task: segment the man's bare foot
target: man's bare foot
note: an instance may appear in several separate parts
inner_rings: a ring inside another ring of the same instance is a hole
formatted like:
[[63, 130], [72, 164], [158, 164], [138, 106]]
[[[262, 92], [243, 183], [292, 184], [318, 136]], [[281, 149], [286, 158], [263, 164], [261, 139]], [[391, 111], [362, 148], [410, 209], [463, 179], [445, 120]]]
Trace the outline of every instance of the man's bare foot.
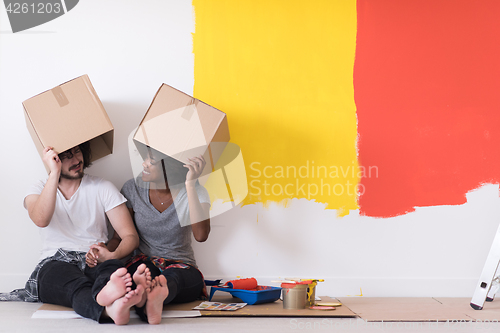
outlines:
[[105, 315], [109, 316], [113, 320], [116, 325], [124, 325], [128, 323], [130, 319], [130, 308], [140, 302], [144, 293], [144, 288], [140, 285], [135, 289], [128, 292], [122, 297], [113, 302], [113, 303], [105, 308]]
[[102, 306], [107, 306], [111, 305], [114, 301], [122, 297], [131, 290], [132, 279], [126, 268], [118, 268], [112, 275], [111, 273], [110, 279], [106, 285], [98, 294], [96, 298], [97, 303]]
[[165, 300], [169, 293], [166, 277], [162, 275], [158, 275], [151, 283], [151, 290], [147, 294], [146, 312], [148, 319], [149, 324], [155, 325], [160, 324], [162, 316], [163, 306], [164, 299]]
[[151, 274], [149, 268], [147, 268], [145, 264], [140, 264], [134, 273], [132, 277], [137, 286], [142, 285], [145, 291], [143, 294], [141, 301], [135, 306], [139, 307], [143, 307], [145, 305], [147, 298], [147, 292], [149, 291], [151, 284]]

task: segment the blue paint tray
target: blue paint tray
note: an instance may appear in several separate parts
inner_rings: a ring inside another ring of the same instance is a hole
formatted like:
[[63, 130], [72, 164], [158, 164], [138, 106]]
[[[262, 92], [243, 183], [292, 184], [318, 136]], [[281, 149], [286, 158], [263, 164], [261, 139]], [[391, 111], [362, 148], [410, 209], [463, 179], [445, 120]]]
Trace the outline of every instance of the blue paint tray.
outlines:
[[210, 291], [210, 295], [209, 300], [211, 300], [216, 290], [217, 291], [222, 291], [230, 293], [234, 297], [240, 298], [244, 303], [251, 305], [265, 303], [273, 302], [279, 299], [281, 295], [281, 287], [263, 286], [257, 286], [257, 288], [252, 290], [236, 289], [225, 287], [216, 287], [212, 286]]

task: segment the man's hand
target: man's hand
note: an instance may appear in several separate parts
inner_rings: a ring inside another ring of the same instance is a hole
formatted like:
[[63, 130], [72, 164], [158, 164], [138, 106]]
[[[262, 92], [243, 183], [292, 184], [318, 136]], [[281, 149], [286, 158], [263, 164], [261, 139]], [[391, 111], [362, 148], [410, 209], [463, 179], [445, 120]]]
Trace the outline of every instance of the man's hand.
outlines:
[[110, 259], [114, 259], [112, 252], [110, 252], [105, 244], [101, 242], [101, 243], [91, 245], [89, 250], [86, 255], [86, 262], [89, 267], [94, 267], [98, 264]]
[[53, 150], [53, 147], [48, 146], [44, 148], [43, 153], [43, 158], [42, 158], [44, 162], [48, 167], [50, 171], [50, 173], [53, 173], [59, 177], [61, 170], [62, 163], [59, 158], [58, 154]]
[[43, 149], [42, 159], [49, 169], [50, 173], [41, 193], [39, 195], [33, 194], [26, 196], [24, 204], [28, 211], [31, 220], [39, 227], [44, 228], [49, 225], [55, 210], [57, 191], [59, 183], [59, 179], [61, 171], [62, 163], [57, 154], [50, 145]]

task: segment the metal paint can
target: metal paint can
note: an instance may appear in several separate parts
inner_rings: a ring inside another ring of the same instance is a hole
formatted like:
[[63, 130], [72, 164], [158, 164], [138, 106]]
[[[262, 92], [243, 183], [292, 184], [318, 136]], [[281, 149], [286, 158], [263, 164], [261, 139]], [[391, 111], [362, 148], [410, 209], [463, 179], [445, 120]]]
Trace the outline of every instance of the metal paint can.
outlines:
[[282, 283], [281, 288], [282, 286], [283, 309], [305, 309], [308, 303], [307, 296], [308, 285], [306, 284]]

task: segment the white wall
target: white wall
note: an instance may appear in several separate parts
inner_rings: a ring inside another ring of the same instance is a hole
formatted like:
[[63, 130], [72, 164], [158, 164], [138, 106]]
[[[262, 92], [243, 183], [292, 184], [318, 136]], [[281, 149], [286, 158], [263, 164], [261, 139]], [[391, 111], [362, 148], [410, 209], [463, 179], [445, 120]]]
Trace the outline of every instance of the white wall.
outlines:
[[[12, 34], [5, 11], [0, 9], [0, 148], [2, 156], [0, 200], [2, 208], [0, 242], [0, 292], [22, 287], [36, 264], [40, 248], [37, 230], [22, 206], [23, 193], [33, 183], [47, 174], [26, 129], [21, 102], [34, 95], [83, 74], [88, 74], [106, 109], [115, 128], [115, 153], [96, 162], [87, 172], [109, 179], [119, 188], [132, 174], [128, 158], [127, 137], [140, 121], [161, 83], [167, 83], [192, 95], [194, 81], [193, 74], [192, 33], [195, 29], [191, 1], [140, 0], [86, 0], [62, 17], [24, 32]], [[493, 239], [500, 217], [498, 185], [488, 185], [468, 195], [468, 203], [460, 206], [424, 207], [404, 216], [388, 219], [361, 217], [354, 212], [343, 218], [337, 218], [335, 211], [324, 209], [324, 205], [302, 199], [293, 201], [288, 207], [252, 205], [237, 208], [212, 219], [212, 232], [207, 242], [195, 245], [197, 261], [206, 278], [256, 277], [263, 285], [276, 278], [301, 277], [325, 278], [325, 282], [319, 285], [317, 294], [335, 296], [356, 295], [375, 296], [471, 296]]]

